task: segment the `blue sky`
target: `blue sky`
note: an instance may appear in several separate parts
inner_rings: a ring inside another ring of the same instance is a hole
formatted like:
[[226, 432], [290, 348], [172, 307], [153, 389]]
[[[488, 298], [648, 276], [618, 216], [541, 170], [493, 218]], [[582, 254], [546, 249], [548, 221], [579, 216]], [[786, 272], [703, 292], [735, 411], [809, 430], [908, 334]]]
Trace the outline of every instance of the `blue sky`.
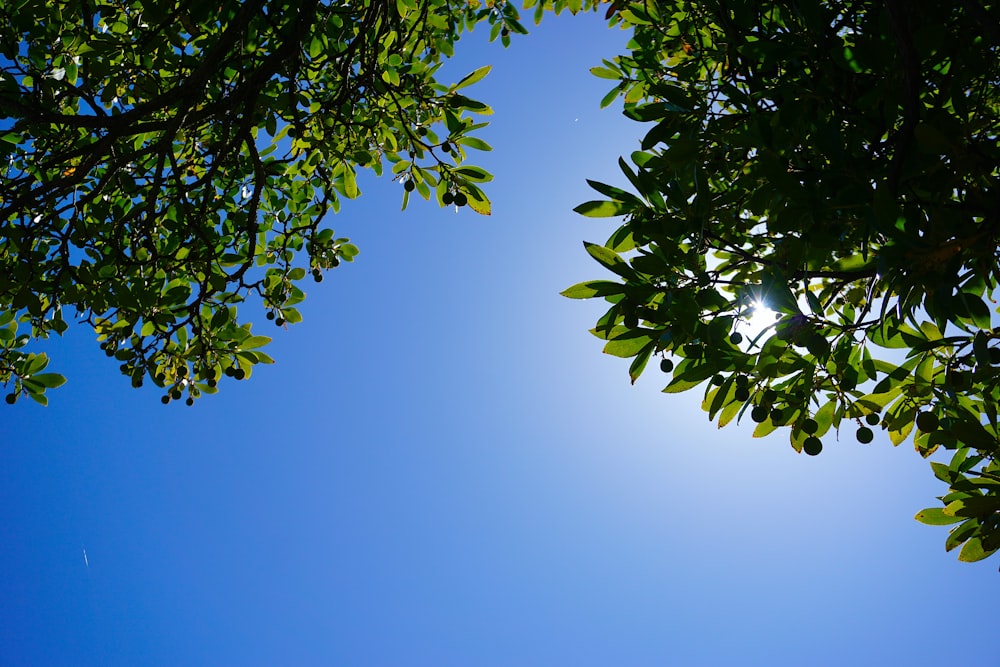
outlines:
[[609, 85], [586, 70], [622, 50], [626, 36], [591, 16], [550, 18], [506, 51], [476, 35], [461, 41], [451, 80], [489, 62], [495, 70], [473, 93], [497, 111], [483, 137], [496, 147], [478, 162], [494, 173], [492, 218], [415, 202], [400, 214], [401, 187], [387, 179], [362, 181], [363, 197], [347, 205], [331, 225], [362, 248], [359, 258], [310, 288], [302, 324], [280, 331], [258, 315], [255, 330], [276, 337], [268, 352], [279, 362], [193, 406], [162, 406], [155, 389], [133, 390], [85, 329], [75, 327], [53, 346], [53, 369], [70, 377], [46, 409], [25, 400], [0, 412], [0, 665], [31, 665], [938, 665], [972, 658], [955, 629], [991, 627], [998, 585], [995, 561], [964, 565], [942, 549], [946, 532], [911, 520], [944, 490], [912, 448], [827, 439], [820, 457], [797, 456], [781, 435], [754, 441], [749, 425], [717, 429], [698, 408], [699, 395], [661, 395], [664, 378], [654, 369], [630, 387], [626, 362], [600, 354], [600, 342], [588, 334], [601, 304], [564, 300], [557, 292], [574, 282], [603, 276], [580, 242], [605, 240], [615, 223], [579, 218], [570, 209], [590, 197], [584, 178], [621, 183], [615, 161], [635, 148], [642, 127], [597, 106]]

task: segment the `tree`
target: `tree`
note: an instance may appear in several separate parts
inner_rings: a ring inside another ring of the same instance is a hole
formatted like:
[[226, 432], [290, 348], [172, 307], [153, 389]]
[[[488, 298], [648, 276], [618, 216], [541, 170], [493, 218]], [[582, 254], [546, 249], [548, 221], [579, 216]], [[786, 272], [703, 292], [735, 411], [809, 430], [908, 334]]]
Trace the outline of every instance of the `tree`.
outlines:
[[0, 7], [0, 377], [9, 404], [25, 394], [45, 404], [45, 390], [65, 382], [61, 375], [44, 372], [49, 357], [29, 350], [34, 341], [65, 331], [73, 317], [92, 326], [105, 351], [137, 387], [147, 378], [164, 390], [163, 402], [215, 392], [222, 377], [248, 378], [254, 365], [272, 361], [260, 348], [270, 340], [241, 321], [240, 304], [261, 307], [278, 326], [299, 322], [300, 282], [353, 259], [358, 249], [322, 224], [326, 215], [357, 194], [356, 170], [389, 168], [402, 187], [404, 208], [410, 193], [489, 215], [489, 202], [477, 185], [491, 179], [485, 170], [464, 163], [467, 149], [490, 150], [474, 132], [484, 126], [469, 115], [490, 113], [488, 106], [464, 96], [465, 88], [487, 74], [485, 67], [446, 87], [434, 75], [463, 32], [484, 21], [506, 46], [512, 33], [524, 33], [514, 7], [503, 0], [484, 4], [454, 0], [332, 2], [328, 0], [126, 0], [13, 0]]
[[[816, 456], [835, 433], [850, 429], [861, 444], [871, 442], [878, 427], [897, 445], [910, 439], [920, 455], [950, 449], [950, 460], [930, 463], [936, 476], [949, 486], [938, 507], [922, 510], [916, 519], [932, 525], [953, 525], [945, 546], [966, 562], [984, 558], [1000, 549], [1000, 474], [997, 407], [1000, 396], [1000, 328], [995, 328], [1000, 223], [1000, 5], [969, 0], [953, 3], [914, 0], [799, 2], [795, 0], [651, 0], [619, 4], [612, 20], [635, 26], [630, 52], [592, 71], [617, 83], [604, 102], [623, 95], [626, 115], [648, 126], [640, 149], [619, 164], [633, 191], [596, 182], [590, 184], [606, 198], [577, 207], [585, 216], [624, 216], [624, 223], [605, 244], [585, 244], [590, 255], [618, 278], [580, 283], [563, 292], [571, 298], [604, 297], [611, 305], [593, 330], [608, 354], [630, 359], [633, 383], [653, 357], [671, 378], [664, 391], [671, 394], [705, 386], [703, 409], [721, 426], [749, 415], [758, 437], [786, 428], [793, 448]], [[776, 314], [758, 332], [749, 323], [756, 308]]]

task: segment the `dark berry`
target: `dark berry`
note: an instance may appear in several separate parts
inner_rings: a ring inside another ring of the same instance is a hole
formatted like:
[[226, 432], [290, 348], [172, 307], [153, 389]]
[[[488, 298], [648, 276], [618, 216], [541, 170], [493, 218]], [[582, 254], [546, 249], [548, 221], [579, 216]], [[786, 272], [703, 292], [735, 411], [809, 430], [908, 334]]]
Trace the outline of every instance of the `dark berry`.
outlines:
[[666, 358], [661, 360], [660, 364], [660, 368], [662, 372], [666, 373], [670, 373], [674, 368], [674, 364], [671, 359], [666, 359]]
[[814, 419], [808, 418], [802, 422], [801, 429], [804, 433], [811, 435], [814, 434], [818, 431], [818, 423]]
[[757, 405], [751, 412], [751, 419], [756, 423], [761, 423], [768, 419], [769, 413], [768, 409], [761, 405]]
[[926, 433], [934, 432], [938, 429], [939, 423], [938, 417], [933, 412], [923, 412], [916, 416], [916, 425], [919, 430]]
[[879, 414], [872, 413], [865, 416], [865, 420], [868, 425], [873, 426], [878, 425], [880, 421]]
[[456, 194], [454, 198], [454, 204], [459, 207], [465, 206], [468, 202], [468, 198], [466, 194], [459, 192], [461, 193]]
[[822, 450], [822, 441], [817, 437], [811, 436], [805, 439], [803, 446], [805, 453], [811, 456], [817, 456]]
[[5, 402], [8, 404], [13, 404], [16, 402], [17, 398], [16, 394], [12, 393], [10, 393], [5, 396]]
[[869, 427], [862, 426], [857, 430], [856, 434], [856, 438], [860, 443], [865, 444], [871, 443], [874, 437], [873, 431]]

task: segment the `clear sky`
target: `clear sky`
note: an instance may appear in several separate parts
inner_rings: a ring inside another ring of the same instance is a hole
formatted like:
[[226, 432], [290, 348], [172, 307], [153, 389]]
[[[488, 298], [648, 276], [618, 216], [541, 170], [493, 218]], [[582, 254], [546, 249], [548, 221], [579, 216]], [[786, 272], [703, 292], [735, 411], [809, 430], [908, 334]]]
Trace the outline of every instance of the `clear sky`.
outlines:
[[486, 62], [496, 68], [472, 93], [497, 111], [483, 137], [496, 147], [478, 162], [494, 173], [491, 219], [415, 201], [400, 214], [401, 186], [388, 180], [364, 179], [362, 196], [331, 222], [363, 252], [309, 290], [304, 323], [281, 331], [256, 314], [256, 331], [276, 337], [268, 352], [279, 361], [189, 408], [178, 402], [163, 406], [155, 389], [134, 390], [84, 328], [74, 328], [53, 346], [52, 369], [70, 377], [45, 409], [26, 399], [0, 412], [0, 665], [689, 666], [1000, 665], [979, 653], [983, 642], [960, 639], [996, 626], [997, 561], [963, 565], [942, 549], [946, 532], [911, 520], [945, 489], [908, 445], [894, 450], [883, 436], [868, 446], [828, 437], [818, 458], [796, 455], [782, 434], [754, 441], [749, 424], [718, 430], [698, 408], [700, 395], [665, 395], [657, 368], [630, 387], [625, 361], [603, 355], [590, 333], [601, 304], [566, 300], [557, 293], [574, 282], [607, 276], [583, 251], [581, 240], [603, 242], [615, 224], [577, 217], [571, 207], [591, 197], [585, 177], [621, 184], [615, 161], [635, 149], [643, 128], [597, 105], [610, 84], [587, 71], [623, 48], [626, 36], [593, 16], [550, 18], [507, 50], [476, 36], [462, 41], [446, 78], [454, 80]]

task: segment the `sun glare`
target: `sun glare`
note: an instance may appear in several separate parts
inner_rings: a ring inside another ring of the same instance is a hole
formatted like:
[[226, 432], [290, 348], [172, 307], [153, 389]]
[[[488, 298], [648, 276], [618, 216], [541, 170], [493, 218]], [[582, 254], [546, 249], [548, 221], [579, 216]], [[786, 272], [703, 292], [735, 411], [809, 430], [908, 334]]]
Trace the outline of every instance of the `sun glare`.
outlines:
[[752, 306], [749, 312], [749, 317], [740, 321], [736, 328], [743, 336], [746, 341], [752, 341], [759, 335], [769, 326], [773, 324], [777, 318], [777, 314], [760, 302], [756, 302]]

